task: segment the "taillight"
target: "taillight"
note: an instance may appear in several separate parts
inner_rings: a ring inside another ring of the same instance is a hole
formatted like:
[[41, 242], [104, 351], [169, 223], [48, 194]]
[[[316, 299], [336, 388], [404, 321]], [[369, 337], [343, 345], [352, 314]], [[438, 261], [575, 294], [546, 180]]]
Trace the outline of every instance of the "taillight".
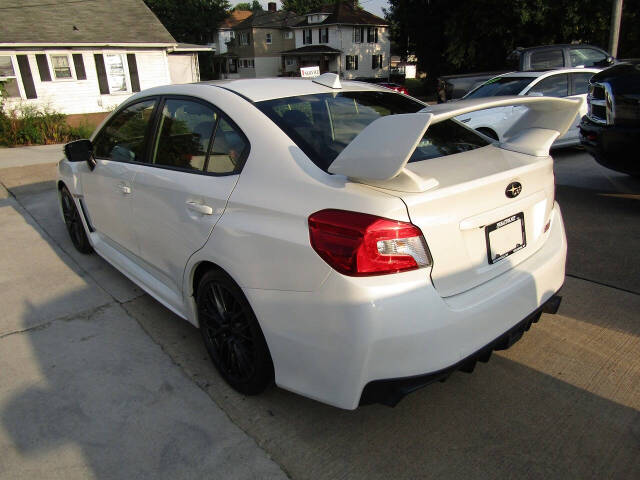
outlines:
[[308, 220], [311, 244], [315, 251], [333, 268], [339, 272], [351, 276], [365, 276], [387, 274], [411, 270], [430, 265], [430, 260], [423, 235], [419, 228], [412, 224], [356, 212], [328, 209], [313, 213]]

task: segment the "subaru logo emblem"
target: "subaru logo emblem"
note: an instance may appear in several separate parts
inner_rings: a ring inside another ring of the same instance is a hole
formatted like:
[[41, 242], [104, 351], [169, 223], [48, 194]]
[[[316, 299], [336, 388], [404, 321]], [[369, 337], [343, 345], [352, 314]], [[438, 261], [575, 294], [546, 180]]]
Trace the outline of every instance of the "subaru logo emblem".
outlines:
[[517, 196], [521, 193], [522, 187], [522, 185], [518, 182], [511, 182], [506, 188], [505, 193], [508, 198], [513, 198]]

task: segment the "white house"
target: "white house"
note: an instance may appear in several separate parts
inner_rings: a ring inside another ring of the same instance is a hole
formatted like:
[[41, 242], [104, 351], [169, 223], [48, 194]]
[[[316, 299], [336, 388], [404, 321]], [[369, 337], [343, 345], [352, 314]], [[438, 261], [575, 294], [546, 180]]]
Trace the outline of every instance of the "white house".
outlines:
[[318, 11], [307, 14], [305, 19], [292, 27], [295, 33], [295, 49], [282, 52], [285, 64], [298, 67], [311, 66], [319, 66], [321, 72], [335, 72], [345, 79], [364, 78], [383, 78], [389, 76], [390, 58], [390, 44], [388, 23], [383, 19], [356, 6], [351, 2], [342, 2], [322, 6]]
[[3, 21], [0, 30], [0, 77], [8, 96], [6, 106], [10, 108], [19, 104], [50, 108], [60, 113], [73, 114], [105, 114], [135, 92], [158, 85], [199, 81], [199, 76], [196, 52], [203, 49], [211, 51], [211, 47], [178, 44], [142, 0], [115, 0], [96, 2], [71, 2], [67, 0], [48, 0], [44, 2], [24, 2], [20, 0], [3, 0], [1, 10]]

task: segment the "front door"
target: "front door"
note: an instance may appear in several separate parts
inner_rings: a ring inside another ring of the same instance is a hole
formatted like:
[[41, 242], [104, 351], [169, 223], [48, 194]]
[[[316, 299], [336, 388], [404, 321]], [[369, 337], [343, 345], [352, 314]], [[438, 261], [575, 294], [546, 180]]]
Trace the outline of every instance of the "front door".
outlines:
[[140, 257], [153, 268], [156, 277], [170, 289], [180, 296], [184, 269], [190, 256], [205, 245], [214, 226], [226, 208], [227, 201], [239, 177], [238, 172], [248, 152], [248, 142], [235, 126], [211, 105], [186, 97], [167, 97], [160, 108], [157, 132], [149, 163], [141, 168], [134, 180], [133, 219], [140, 247]]
[[144, 161], [146, 153], [146, 144], [156, 99], [148, 99], [129, 106], [113, 116], [108, 123], [96, 136], [93, 141], [93, 147], [96, 164], [95, 170], [82, 173], [82, 188], [90, 222], [102, 239], [109, 240], [117, 247], [136, 254], [138, 249], [135, 233], [132, 227], [131, 204], [132, 185], [140, 162]]

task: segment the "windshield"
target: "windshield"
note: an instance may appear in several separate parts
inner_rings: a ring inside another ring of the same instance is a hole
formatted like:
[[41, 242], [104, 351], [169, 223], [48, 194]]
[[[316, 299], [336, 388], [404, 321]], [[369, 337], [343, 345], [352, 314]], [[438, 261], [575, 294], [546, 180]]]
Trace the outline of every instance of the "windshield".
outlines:
[[479, 98], [497, 96], [504, 96], [517, 95], [529, 84], [536, 78], [530, 77], [496, 77], [489, 80], [476, 89], [467, 94], [464, 98]]
[[[257, 102], [256, 106], [280, 127], [305, 153], [316, 165], [325, 171], [342, 150], [368, 125], [382, 116], [417, 112], [426, 106], [406, 96], [392, 92], [359, 91], [308, 95]], [[408, 162], [413, 162], [462, 152], [484, 146], [489, 143], [472, 130], [453, 120], [447, 120], [430, 126]]]

